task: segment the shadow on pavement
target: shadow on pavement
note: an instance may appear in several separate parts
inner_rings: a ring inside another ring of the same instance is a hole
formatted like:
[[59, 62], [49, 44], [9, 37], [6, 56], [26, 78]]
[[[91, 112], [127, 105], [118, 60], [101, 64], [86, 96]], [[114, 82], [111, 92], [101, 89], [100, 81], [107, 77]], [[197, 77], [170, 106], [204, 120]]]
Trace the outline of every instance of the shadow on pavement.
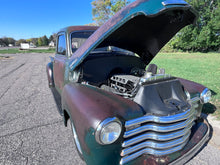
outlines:
[[53, 88], [50, 88], [54, 98], [57, 108], [58, 111], [61, 116], [63, 116], [62, 108], [61, 101], [61, 97], [57, 90], [56, 89], [52, 87]]
[[[210, 103], [207, 103], [203, 105], [202, 113], [204, 113], [208, 115], [209, 114], [213, 114], [217, 109], [217, 108], [214, 104]], [[218, 95], [217, 94], [215, 91], [211, 90], [210, 89], [212, 96]]]

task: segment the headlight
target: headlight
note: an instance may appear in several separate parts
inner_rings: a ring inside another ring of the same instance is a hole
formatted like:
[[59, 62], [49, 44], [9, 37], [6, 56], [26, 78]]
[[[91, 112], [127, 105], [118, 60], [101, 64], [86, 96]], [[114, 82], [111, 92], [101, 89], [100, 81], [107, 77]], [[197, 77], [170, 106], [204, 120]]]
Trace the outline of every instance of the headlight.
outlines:
[[200, 97], [203, 103], [208, 103], [210, 101], [211, 97], [211, 91], [207, 89], [209, 88], [205, 88], [201, 94], [201, 96]]
[[122, 127], [121, 123], [118, 118], [113, 117], [115, 118], [109, 118], [105, 119], [101, 124], [100, 123], [96, 131], [95, 137], [97, 142], [101, 144], [110, 144], [116, 141], [119, 137], [121, 133]]

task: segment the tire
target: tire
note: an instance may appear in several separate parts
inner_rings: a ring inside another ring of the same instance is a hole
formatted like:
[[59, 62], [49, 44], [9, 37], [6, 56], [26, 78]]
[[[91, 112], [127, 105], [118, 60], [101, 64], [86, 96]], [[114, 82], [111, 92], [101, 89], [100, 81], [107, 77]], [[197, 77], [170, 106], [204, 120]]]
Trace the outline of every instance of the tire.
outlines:
[[82, 151], [81, 146], [79, 142], [79, 140], [75, 130], [74, 124], [72, 120], [70, 118], [70, 123], [73, 136], [74, 143], [77, 151], [81, 159], [84, 160]]

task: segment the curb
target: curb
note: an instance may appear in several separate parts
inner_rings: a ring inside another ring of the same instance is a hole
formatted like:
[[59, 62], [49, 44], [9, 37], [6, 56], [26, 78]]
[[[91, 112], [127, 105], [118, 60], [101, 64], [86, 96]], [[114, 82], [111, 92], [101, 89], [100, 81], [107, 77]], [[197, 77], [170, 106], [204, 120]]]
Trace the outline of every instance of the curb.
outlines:
[[211, 138], [210, 143], [211, 144], [215, 147], [218, 147], [216, 148], [220, 149], [220, 123], [219, 119], [218, 121], [216, 117], [212, 115], [208, 115], [207, 120], [208, 118], [208, 121], [211, 125], [213, 129], [213, 133]]

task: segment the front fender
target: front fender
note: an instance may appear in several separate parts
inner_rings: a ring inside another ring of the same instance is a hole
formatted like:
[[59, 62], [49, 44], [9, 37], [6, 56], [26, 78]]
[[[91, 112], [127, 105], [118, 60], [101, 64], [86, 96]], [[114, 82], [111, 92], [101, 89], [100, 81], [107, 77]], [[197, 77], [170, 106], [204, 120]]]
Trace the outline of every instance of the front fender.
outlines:
[[206, 87], [201, 84], [188, 80], [182, 78], [178, 78], [178, 79], [180, 82], [184, 87], [190, 94], [192, 96], [196, 96], [196, 95], [200, 96], [200, 95]]
[[79, 140], [82, 150], [85, 161], [89, 164], [106, 164], [108, 161], [108, 164], [118, 164], [120, 159], [120, 155], [122, 139], [122, 133], [120, 138], [113, 144], [109, 145], [102, 145], [96, 142], [95, 137], [95, 133], [96, 129], [100, 123], [105, 119], [109, 117], [116, 117], [120, 119], [123, 125], [125, 120], [128, 120], [142, 116], [143, 112], [140, 106], [133, 102], [129, 100], [116, 95], [97, 88], [91, 86], [74, 83], [69, 84], [65, 85], [62, 94], [62, 108], [67, 111], [73, 121]]

